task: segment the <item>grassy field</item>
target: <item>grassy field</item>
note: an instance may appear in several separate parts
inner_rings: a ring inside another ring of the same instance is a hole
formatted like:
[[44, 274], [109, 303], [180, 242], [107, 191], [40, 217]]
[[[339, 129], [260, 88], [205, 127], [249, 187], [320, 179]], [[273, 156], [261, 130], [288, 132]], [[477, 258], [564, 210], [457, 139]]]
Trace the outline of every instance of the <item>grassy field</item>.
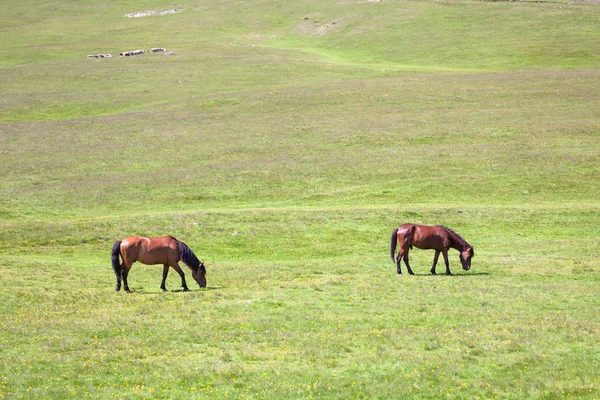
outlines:
[[[176, 4], [159, 1], [4, 1], [0, 21], [0, 326], [0, 398], [154, 398], [600, 399], [600, 29], [600, 6], [594, 2], [390, 1], [188, 1]], [[134, 265], [129, 280], [132, 293], [115, 292], [109, 252], [115, 240], [130, 235], [173, 235], [188, 244], [207, 265], [208, 288], [200, 290], [185, 269], [191, 292], [182, 293], [178, 277], [171, 271], [165, 294], [159, 289], [162, 267]], [[415, 276], [398, 276], [389, 255], [389, 236], [403, 222], [447, 225], [476, 247], [471, 271], [461, 270], [457, 252], [451, 251], [452, 277], [428, 275], [434, 253], [416, 250], [410, 254]], [[161, 46], [176, 53], [118, 57], [120, 52]], [[128, 13], [170, 11], [174, 14], [127, 18]], [[87, 54], [112, 53], [112, 59], [87, 59]]]

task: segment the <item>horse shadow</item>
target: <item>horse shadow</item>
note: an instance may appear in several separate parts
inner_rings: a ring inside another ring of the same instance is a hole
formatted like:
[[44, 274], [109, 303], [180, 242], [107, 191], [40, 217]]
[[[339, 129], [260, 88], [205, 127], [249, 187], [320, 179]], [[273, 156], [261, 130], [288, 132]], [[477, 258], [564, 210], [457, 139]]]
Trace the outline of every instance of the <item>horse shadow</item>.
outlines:
[[190, 293], [208, 291], [216, 290], [220, 290], [221, 287], [214, 286], [210, 287], [208, 286], [201, 289], [190, 290], [186, 292], [182, 289], [176, 289], [164, 291], [160, 290], [152, 290], [136, 289], [132, 289], [130, 294], [151, 295], [160, 295], [166, 293]]
[[[425, 277], [432, 277], [430, 278], [439, 277], [462, 277], [466, 278], [476, 276], [486, 276], [490, 275], [489, 273], [485, 272], [477, 272], [473, 273], [461, 273], [457, 274], [453, 273], [452, 275], [447, 275], [444, 273], [433, 274], [429, 273], [415, 273], [414, 276]], [[409, 275], [409, 274], [405, 272], [404, 271], [402, 275]]]

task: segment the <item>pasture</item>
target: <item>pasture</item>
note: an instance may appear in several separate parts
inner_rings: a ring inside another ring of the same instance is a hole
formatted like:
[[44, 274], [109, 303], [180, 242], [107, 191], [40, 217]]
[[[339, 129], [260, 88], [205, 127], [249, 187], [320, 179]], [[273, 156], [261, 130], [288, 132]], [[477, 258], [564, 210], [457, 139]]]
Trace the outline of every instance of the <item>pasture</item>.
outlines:
[[[147, 399], [166, 398], [595, 399], [600, 398], [600, 19], [600, 5], [593, 1], [320, 1], [186, 1], [176, 4], [155, 0], [107, 2], [5, 0], [0, 19], [0, 226], [0, 399], [118, 398]], [[182, 292], [178, 275], [171, 270], [165, 293], [159, 289], [163, 267], [134, 264], [128, 279], [132, 293], [117, 292], [109, 255], [114, 241], [129, 235], [172, 235], [186, 243], [206, 263], [208, 286], [201, 290], [183, 265], [191, 292]], [[476, 248], [470, 272], [462, 271], [455, 249], [449, 255], [453, 277], [429, 275], [434, 252], [415, 249], [410, 256], [415, 276], [398, 275], [389, 255], [390, 233], [404, 222], [447, 225]], [[164, 47], [175, 56], [155, 53], [119, 58], [119, 52]], [[113, 58], [87, 59], [87, 55], [107, 53]], [[126, 14], [153, 12], [133, 19]]]

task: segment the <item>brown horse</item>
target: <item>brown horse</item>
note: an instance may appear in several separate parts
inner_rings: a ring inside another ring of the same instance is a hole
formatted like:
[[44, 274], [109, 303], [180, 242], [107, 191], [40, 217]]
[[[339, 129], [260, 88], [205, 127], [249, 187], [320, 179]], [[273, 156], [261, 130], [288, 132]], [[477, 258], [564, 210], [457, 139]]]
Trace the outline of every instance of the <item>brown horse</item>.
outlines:
[[[192, 271], [192, 275], [201, 288], [206, 287], [206, 270], [203, 262], [199, 261], [197, 257], [186, 244], [171, 236], [157, 237], [147, 237], [131, 236], [118, 241], [113, 245], [111, 257], [113, 269], [116, 275], [116, 286], [115, 290], [119, 291], [121, 287], [121, 278], [123, 279], [124, 287], [127, 292], [130, 292], [127, 280], [128, 274], [133, 263], [137, 261], [147, 265], [163, 264], [163, 276], [160, 288], [166, 292], [165, 284], [168, 273], [170, 267], [177, 271], [181, 278], [184, 291], [189, 291], [186, 283], [184, 274], [179, 265], [179, 261], [184, 262]], [[124, 263], [120, 263], [119, 255], [122, 259]]]
[[[448, 258], [448, 249], [453, 248], [460, 252], [459, 257], [464, 270], [469, 270], [471, 265], [471, 260], [474, 255], [474, 251], [473, 247], [457, 234], [451, 230], [443, 226], [427, 226], [412, 224], [404, 224], [393, 231], [391, 238], [391, 259], [396, 262], [397, 268], [397, 273], [401, 275], [401, 261], [404, 260], [409, 274], [414, 275], [409, 263], [409, 251], [414, 246], [421, 249], [433, 249], [436, 251], [431, 270], [431, 274], [436, 274], [436, 267], [440, 253], [443, 255], [446, 268], [446, 275], [451, 275]], [[397, 243], [400, 243], [400, 249], [396, 259], [394, 258]]]

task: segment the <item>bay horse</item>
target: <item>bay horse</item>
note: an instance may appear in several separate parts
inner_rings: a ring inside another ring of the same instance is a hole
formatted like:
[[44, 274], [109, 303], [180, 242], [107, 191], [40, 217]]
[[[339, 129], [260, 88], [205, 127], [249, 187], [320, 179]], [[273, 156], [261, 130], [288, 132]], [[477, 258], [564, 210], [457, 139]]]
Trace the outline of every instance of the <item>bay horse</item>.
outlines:
[[[448, 249], [453, 248], [459, 251], [459, 256], [463, 269], [467, 271], [471, 268], [471, 260], [474, 255], [474, 248], [460, 236], [448, 228], [443, 226], [428, 226], [413, 224], [404, 224], [393, 231], [391, 238], [391, 259], [396, 262], [398, 274], [402, 274], [401, 269], [401, 261], [404, 260], [409, 274], [414, 275], [409, 263], [409, 251], [414, 246], [420, 249], [431, 249], [435, 250], [435, 254], [432, 267], [430, 271], [434, 276], [436, 273], [436, 267], [440, 253], [443, 255], [446, 268], [446, 275], [451, 275], [448, 258]], [[396, 243], [400, 244], [400, 249], [395, 259]]]
[[[165, 284], [170, 266], [181, 276], [183, 291], [189, 291], [185, 280], [185, 276], [178, 263], [182, 261], [191, 269], [193, 278], [202, 288], [206, 287], [206, 270], [203, 262], [201, 262], [187, 245], [172, 236], [153, 237], [130, 236], [114, 243], [111, 255], [112, 266], [116, 276], [116, 291], [121, 290], [121, 277], [124, 284], [125, 291], [130, 292], [127, 279], [132, 264], [137, 261], [147, 265], [163, 264], [163, 276], [160, 288], [164, 291], [167, 290]], [[121, 257], [123, 262], [119, 263]]]

